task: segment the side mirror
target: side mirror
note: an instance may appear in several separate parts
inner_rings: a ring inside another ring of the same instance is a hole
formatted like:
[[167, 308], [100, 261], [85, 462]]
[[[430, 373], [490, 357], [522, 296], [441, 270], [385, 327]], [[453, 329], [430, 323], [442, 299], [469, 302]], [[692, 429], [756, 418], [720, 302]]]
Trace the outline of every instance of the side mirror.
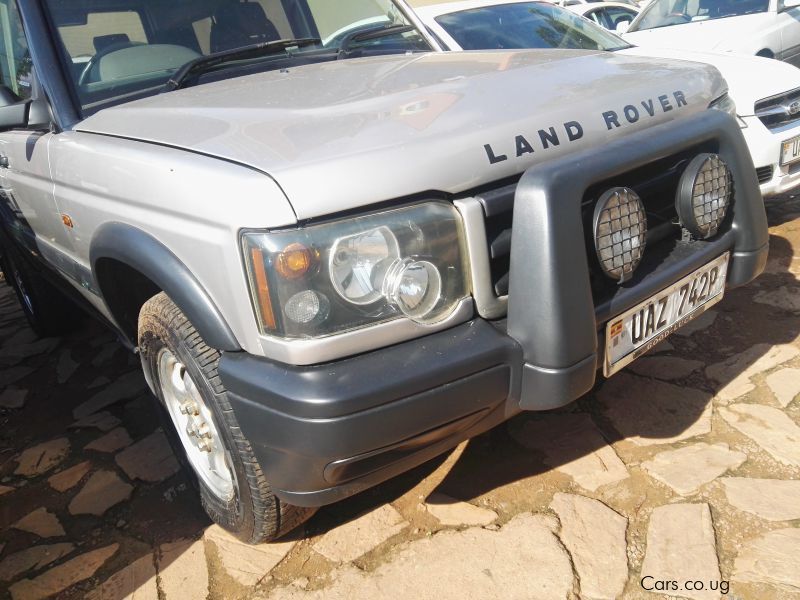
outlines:
[[26, 100], [20, 101], [7, 87], [0, 85], [0, 132], [15, 129], [22, 129], [34, 127], [39, 128], [49, 128], [50, 118], [44, 114], [50, 111], [43, 111], [43, 101]]
[[800, 6], [800, 0], [783, 0], [782, 5], [779, 5], [779, 11], [785, 11]]
[[631, 21], [624, 20], [618, 23], [617, 23], [615, 28], [615, 32], [619, 34], [624, 34], [630, 29]]

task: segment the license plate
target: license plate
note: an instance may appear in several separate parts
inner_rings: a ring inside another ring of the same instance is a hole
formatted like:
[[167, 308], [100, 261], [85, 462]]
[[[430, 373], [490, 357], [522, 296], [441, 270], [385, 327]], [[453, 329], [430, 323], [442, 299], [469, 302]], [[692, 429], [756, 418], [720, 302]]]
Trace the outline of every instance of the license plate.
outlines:
[[721, 300], [724, 293], [729, 257], [726, 253], [622, 315], [611, 320], [606, 329], [606, 348], [603, 374], [607, 377], [623, 368], [658, 344], [676, 330], [697, 317], [707, 309]]
[[780, 164], [782, 165], [786, 165], [800, 160], [800, 136], [795, 137], [782, 143], [781, 159]]

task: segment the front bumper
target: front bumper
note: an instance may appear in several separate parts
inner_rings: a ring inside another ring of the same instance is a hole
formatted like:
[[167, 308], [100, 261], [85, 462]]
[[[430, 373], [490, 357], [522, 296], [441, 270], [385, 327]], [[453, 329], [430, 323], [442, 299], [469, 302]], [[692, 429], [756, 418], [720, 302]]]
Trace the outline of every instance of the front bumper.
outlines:
[[[429, 336], [327, 364], [306, 367], [290, 366], [242, 353], [224, 353], [218, 369], [239, 422], [276, 494], [288, 503], [303, 506], [319, 506], [343, 499], [407, 470], [500, 423], [523, 410], [545, 410], [565, 405], [589, 391], [596, 381], [604, 324], [725, 252], [731, 252], [728, 287], [745, 284], [761, 273], [767, 260], [768, 238], [766, 218], [752, 163], [737, 123], [726, 113], [707, 111], [703, 116], [651, 129], [604, 148], [604, 153], [587, 152], [533, 167], [520, 179], [515, 195], [508, 319], [491, 323], [481, 318]], [[581, 199], [588, 186], [709, 140], [719, 144], [718, 152], [731, 169], [735, 195], [724, 232], [709, 241], [689, 242], [647, 269], [642, 269], [610, 299], [596, 305], [591, 290], [581, 217]]]
[[800, 135], [800, 123], [790, 124], [780, 128], [770, 130], [755, 116], [741, 118], [748, 125], [742, 131], [755, 166], [759, 173], [760, 189], [764, 198], [785, 194], [795, 191], [800, 191], [800, 161], [790, 165], [780, 165], [780, 158], [782, 143]]

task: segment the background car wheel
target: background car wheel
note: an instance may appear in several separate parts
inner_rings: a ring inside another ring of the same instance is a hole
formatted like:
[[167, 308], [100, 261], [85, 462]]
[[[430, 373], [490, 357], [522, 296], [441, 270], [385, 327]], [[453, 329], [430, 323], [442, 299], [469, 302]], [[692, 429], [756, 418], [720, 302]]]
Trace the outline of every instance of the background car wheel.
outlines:
[[143, 304], [139, 320], [139, 344], [143, 366], [158, 395], [167, 418], [171, 441], [176, 451], [195, 474], [203, 506], [211, 519], [244, 541], [254, 544], [280, 537], [306, 521], [316, 511], [285, 504], [274, 495], [247, 439], [243, 436], [217, 371], [220, 352], [207, 346], [187, 318], [163, 292]]
[[767, 58], [774, 58], [774, 54], [771, 50], [767, 49], [763, 49], [756, 54], [756, 56]]
[[14, 290], [28, 322], [32, 329], [41, 337], [58, 336], [74, 329], [83, 316], [81, 312], [70, 299], [26, 263], [18, 251], [10, 247], [4, 250], [1, 264], [6, 281]]

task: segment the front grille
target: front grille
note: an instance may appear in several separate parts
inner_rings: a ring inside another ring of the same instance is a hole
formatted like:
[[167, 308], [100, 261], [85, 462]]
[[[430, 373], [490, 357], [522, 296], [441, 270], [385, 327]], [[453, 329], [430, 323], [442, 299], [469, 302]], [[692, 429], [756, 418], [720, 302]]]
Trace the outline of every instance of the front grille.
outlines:
[[[715, 143], [708, 143], [677, 153], [634, 170], [600, 182], [587, 189], [582, 201], [582, 215], [584, 226], [585, 238], [574, 242], [585, 244], [589, 264], [593, 296], [596, 306], [606, 302], [619, 290], [620, 285], [603, 274], [597, 258], [592, 235], [592, 221], [596, 202], [605, 191], [615, 187], [629, 187], [639, 195], [645, 206], [648, 221], [647, 248], [644, 257], [668, 254], [681, 239], [682, 231], [677, 222], [675, 199], [680, 177], [691, 159], [701, 153], [718, 151]], [[486, 249], [489, 259], [488, 282], [495, 298], [502, 298], [508, 295], [514, 200], [517, 183], [508, 185], [475, 195], [482, 207], [486, 237]]]
[[800, 88], [756, 102], [755, 109], [756, 116], [761, 120], [764, 125], [771, 129], [777, 128], [789, 124], [800, 121]]
[[756, 169], [757, 178], [760, 185], [770, 181], [773, 176], [773, 166], [764, 166]]

